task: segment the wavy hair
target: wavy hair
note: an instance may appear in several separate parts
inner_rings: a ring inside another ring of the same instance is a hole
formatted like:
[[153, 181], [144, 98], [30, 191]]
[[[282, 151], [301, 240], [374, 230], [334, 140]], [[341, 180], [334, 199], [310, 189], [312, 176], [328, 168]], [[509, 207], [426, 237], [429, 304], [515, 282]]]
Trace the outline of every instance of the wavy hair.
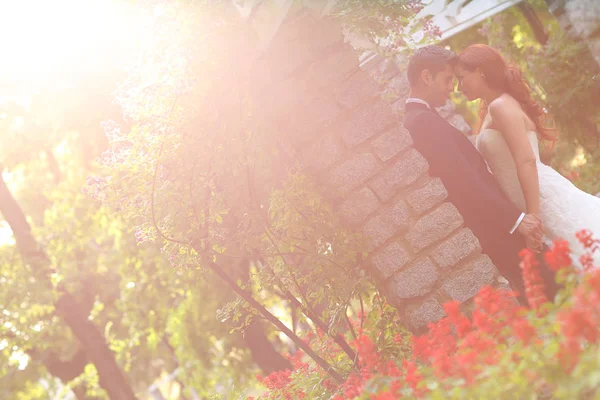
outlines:
[[[509, 94], [519, 102], [522, 108], [529, 118], [534, 122], [537, 131], [542, 139], [553, 143], [557, 140], [558, 132], [554, 126], [550, 128], [544, 126], [547, 116], [544, 110], [532, 97], [530, 87], [524, 78], [521, 69], [517, 66], [506, 61], [502, 55], [498, 51], [491, 47], [483, 44], [475, 44], [468, 47], [457, 56], [456, 62], [468, 70], [473, 72], [477, 67], [484, 74], [484, 78], [487, 84], [493, 89], [501, 91]], [[488, 106], [482, 98], [480, 113], [481, 120], [484, 117]]]

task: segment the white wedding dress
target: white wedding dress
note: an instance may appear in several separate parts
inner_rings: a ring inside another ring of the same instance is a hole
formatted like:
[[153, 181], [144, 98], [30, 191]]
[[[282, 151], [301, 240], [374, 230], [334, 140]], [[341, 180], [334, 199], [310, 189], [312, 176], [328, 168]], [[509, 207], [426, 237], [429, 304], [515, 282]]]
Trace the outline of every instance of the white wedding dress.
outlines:
[[[549, 246], [553, 240], [561, 238], [568, 241], [572, 252], [572, 259], [576, 266], [580, 267], [579, 258], [585, 251], [575, 235], [579, 230], [586, 229], [592, 232], [594, 237], [600, 239], [600, 198], [591, 195], [579, 189], [555, 170], [540, 161], [538, 138], [535, 131], [528, 131], [527, 136], [536, 156], [540, 191], [540, 209], [544, 232], [544, 240]], [[526, 204], [517, 173], [516, 165], [509, 148], [502, 135], [499, 131], [486, 127], [490, 118], [486, 116], [482, 129], [476, 139], [476, 148], [483, 156], [487, 163], [488, 167], [511, 202], [522, 212], [526, 212]], [[600, 267], [600, 255], [598, 250], [594, 256], [594, 267]]]

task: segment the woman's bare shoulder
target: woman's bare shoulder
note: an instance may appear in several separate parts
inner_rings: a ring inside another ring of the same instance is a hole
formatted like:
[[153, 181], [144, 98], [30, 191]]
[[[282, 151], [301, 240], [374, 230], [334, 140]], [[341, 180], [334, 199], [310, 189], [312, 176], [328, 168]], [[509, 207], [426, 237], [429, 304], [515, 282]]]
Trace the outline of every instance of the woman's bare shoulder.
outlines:
[[492, 117], [496, 116], [499, 117], [510, 115], [517, 113], [522, 113], [522, 108], [519, 102], [510, 95], [505, 93], [500, 96], [491, 102], [489, 106], [489, 111]]

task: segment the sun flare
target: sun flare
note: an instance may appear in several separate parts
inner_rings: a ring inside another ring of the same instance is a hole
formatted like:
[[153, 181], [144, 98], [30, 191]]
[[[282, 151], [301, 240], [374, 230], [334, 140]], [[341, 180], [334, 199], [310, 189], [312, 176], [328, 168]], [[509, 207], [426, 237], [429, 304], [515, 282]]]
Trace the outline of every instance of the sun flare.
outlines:
[[60, 84], [64, 77], [69, 77], [91, 68], [101, 68], [109, 53], [113, 55], [115, 51], [121, 51], [128, 46], [134, 46], [144, 22], [142, 18], [134, 14], [133, 8], [110, 0], [58, 0], [54, 1], [40, 0], [31, 1], [2, 1], [0, 7], [0, 38], [3, 55], [0, 65], [0, 80], [5, 96], [7, 90], [13, 90], [17, 87], [56, 84]]

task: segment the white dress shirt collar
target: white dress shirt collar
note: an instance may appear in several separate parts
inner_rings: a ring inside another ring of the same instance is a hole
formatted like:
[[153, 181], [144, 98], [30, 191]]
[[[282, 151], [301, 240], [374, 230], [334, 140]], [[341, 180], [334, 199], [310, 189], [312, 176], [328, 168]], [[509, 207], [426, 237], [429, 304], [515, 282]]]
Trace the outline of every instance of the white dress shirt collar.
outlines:
[[427, 101], [417, 98], [413, 97], [411, 97], [406, 100], [406, 104], [411, 103], [417, 103], [425, 105], [429, 108], [431, 109], [431, 107]]

